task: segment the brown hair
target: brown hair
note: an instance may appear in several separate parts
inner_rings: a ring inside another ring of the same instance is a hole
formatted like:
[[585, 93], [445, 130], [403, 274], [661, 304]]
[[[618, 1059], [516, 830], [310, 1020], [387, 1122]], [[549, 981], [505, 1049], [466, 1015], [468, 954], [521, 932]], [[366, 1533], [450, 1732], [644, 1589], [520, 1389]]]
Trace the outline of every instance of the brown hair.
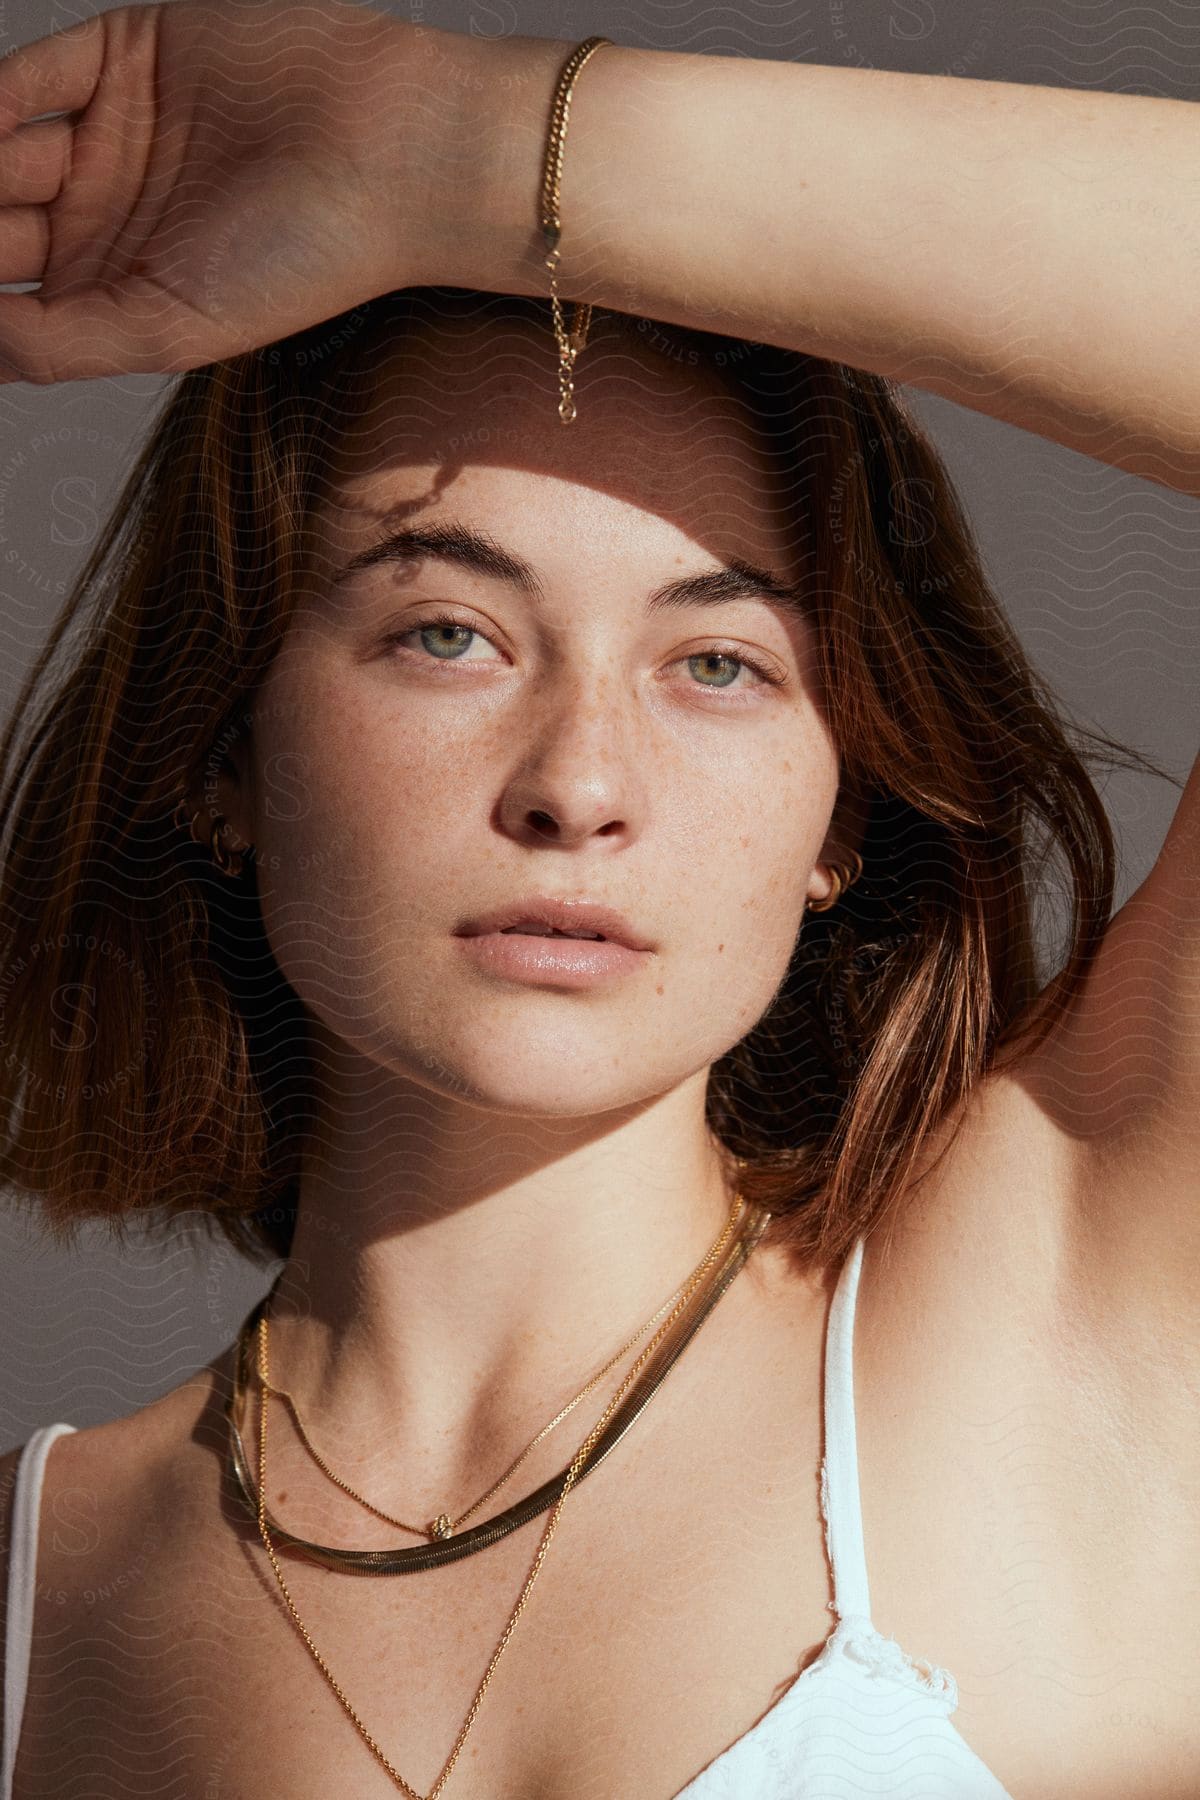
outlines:
[[[345, 415], [347, 385], [398, 332], [464, 307], [479, 321], [534, 320], [554, 357], [548, 302], [455, 289], [402, 289], [273, 345], [181, 376], [17, 701], [0, 747], [0, 1098], [0, 1176], [63, 1245], [88, 1217], [170, 1233], [186, 1211], [262, 1265], [287, 1254], [294, 1225], [303, 1124], [313, 1101], [304, 1012], [266, 942], [249, 855], [242, 878], [228, 881], [171, 816], [183, 787], [216, 765], [284, 636], [309, 548], [308, 528]], [[949, 473], [892, 382], [785, 349], [610, 313], [605, 321], [673, 357], [713, 368], [743, 398], [789, 475], [831, 729], [842, 759], [843, 788], [860, 801], [862, 878], [828, 914], [808, 914], [771, 1008], [711, 1069], [708, 1120], [720, 1144], [743, 1161], [741, 1189], [777, 1215], [771, 1230], [803, 1262], [830, 1265], [901, 1201], [931, 1135], [1008, 1047], [1039, 1042], [1071, 1000], [1112, 911], [1113, 834], [1082, 754], [1165, 773], [1104, 735], [1070, 724], [1027, 660], [990, 588]], [[1053, 988], [1035, 1023], [1038, 881], [1055, 856], [1070, 905]]]

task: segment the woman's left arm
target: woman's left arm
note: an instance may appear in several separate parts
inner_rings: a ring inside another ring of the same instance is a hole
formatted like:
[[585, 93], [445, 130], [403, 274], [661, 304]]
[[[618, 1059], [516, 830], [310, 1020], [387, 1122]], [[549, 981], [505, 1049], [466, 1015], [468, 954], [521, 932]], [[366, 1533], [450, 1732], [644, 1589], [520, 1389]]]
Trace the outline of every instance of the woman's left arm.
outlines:
[[[564, 156], [559, 284], [562, 296], [803, 350], [914, 384], [1200, 498], [1200, 107], [1186, 101], [860, 68], [606, 46], [591, 56], [575, 82]], [[546, 294], [545, 250], [536, 226], [549, 99], [571, 41], [530, 38], [479, 39], [434, 31], [424, 34], [430, 66], [451, 65], [465, 100], [463, 131], [479, 158], [480, 180], [468, 192], [446, 156], [446, 207], [459, 210], [461, 249], [449, 252], [464, 282], [498, 291]]]
[[[1200, 108], [1175, 100], [743, 57], [719, 57], [604, 45], [581, 71], [572, 99], [563, 178], [559, 286], [565, 297], [795, 348], [930, 389], [1129, 470], [1200, 497], [1200, 375], [1193, 345], [1200, 287]], [[538, 212], [550, 100], [572, 40], [456, 34], [405, 21], [349, 0], [176, 0], [107, 8], [0, 59], [0, 284], [40, 282], [37, 294], [0, 294], [0, 381], [80, 379], [124, 371], [183, 371], [267, 343], [396, 286], [448, 281], [500, 292], [548, 293]]]

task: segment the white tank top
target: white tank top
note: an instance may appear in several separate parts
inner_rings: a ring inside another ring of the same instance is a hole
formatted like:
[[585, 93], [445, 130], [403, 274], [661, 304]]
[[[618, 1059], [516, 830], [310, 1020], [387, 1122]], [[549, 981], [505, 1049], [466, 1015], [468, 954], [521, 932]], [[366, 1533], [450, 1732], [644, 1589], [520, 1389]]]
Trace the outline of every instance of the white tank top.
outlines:
[[[958, 1704], [956, 1680], [946, 1669], [917, 1661], [875, 1629], [871, 1619], [858, 1478], [852, 1363], [854, 1316], [864, 1244], [860, 1237], [839, 1275], [827, 1320], [824, 1389], [824, 1442], [820, 1494], [835, 1599], [829, 1604], [838, 1621], [816, 1658], [754, 1726], [714, 1759], [671, 1800], [991, 1800], [1013, 1799], [960, 1735], [950, 1719]], [[12, 1800], [12, 1778], [28, 1676], [41, 1490], [47, 1453], [57, 1437], [76, 1428], [61, 1422], [35, 1430], [24, 1447], [17, 1471], [11, 1533], [4, 1696], [4, 1744], [0, 1800]]]

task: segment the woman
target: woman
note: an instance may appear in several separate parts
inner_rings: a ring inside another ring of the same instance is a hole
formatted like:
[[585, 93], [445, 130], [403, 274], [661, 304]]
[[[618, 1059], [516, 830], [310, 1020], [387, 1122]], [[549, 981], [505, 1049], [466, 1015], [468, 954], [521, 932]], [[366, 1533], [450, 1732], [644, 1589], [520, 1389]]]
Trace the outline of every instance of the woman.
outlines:
[[[346, 6], [196, 6], [115, 9], [15, 53], [3, 68], [4, 277], [42, 290], [0, 297], [0, 353], [12, 378], [45, 382], [142, 369], [184, 374], [5, 741], [6, 1176], [66, 1238], [77, 1220], [202, 1217], [280, 1275], [237, 1345], [149, 1407], [93, 1430], [60, 1429], [11, 1455], [5, 1769], [11, 1793], [459, 1795], [1183, 1797], [1200, 1785], [1195, 1699], [1196, 1084], [1196, 774], [1149, 879], [1113, 917], [1113, 840], [1081, 756], [1000, 615], [944, 470], [890, 383], [911, 380], [1194, 495], [1200, 491], [1193, 366], [1178, 357], [1189, 273], [1145, 197], [1191, 152], [1193, 114], [1172, 102], [600, 46], [573, 93], [557, 283], [596, 311], [562, 430], [536, 205], [549, 107], [570, 41], [455, 37]], [[712, 1302], [620, 1442], [586, 1462], [653, 1342]], [[1033, 955], [1038, 852], [1059, 855], [1071, 921], [1051, 976]], [[35, 717], [33, 691], [86, 598], [96, 611], [70, 675]], [[1080, 192], [1122, 193], [1138, 235], [1117, 258]], [[546, 1487], [543, 1505], [475, 1553], [465, 1534]], [[338, 1562], [348, 1549], [430, 1552], [421, 1567]], [[83, 1537], [46, 1528], [77, 1505]], [[547, 945], [556, 927], [608, 941]]]

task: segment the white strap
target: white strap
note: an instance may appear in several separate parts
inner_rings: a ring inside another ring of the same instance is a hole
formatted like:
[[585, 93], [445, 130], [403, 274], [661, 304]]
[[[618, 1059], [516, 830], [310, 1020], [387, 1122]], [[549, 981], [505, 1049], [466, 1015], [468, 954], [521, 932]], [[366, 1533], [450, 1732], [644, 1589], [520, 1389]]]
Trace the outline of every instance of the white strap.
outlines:
[[13, 1776], [26, 1695], [31, 1650], [40, 1505], [47, 1454], [57, 1438], [77, 1428], [61, 1421], [35, 1430], [27, 1441], [17, 1464], [10, 1529], [4, 1685], [4, 1749], [0, 1783], [0, 1800], [11, 1800]]
[[853, 1391], [853, 1343], [856, 1302], [865, 1241], [861, 1235], [846, 1259], [834, 1291], [827, 1327], [824, 1402], [825, 1452], [821, 1474], [821, 1502], [834, 1585], [834, 1607], [840, 1619], [852, 1615], [870, 1619], [870, 1603], [862, 1524]]

